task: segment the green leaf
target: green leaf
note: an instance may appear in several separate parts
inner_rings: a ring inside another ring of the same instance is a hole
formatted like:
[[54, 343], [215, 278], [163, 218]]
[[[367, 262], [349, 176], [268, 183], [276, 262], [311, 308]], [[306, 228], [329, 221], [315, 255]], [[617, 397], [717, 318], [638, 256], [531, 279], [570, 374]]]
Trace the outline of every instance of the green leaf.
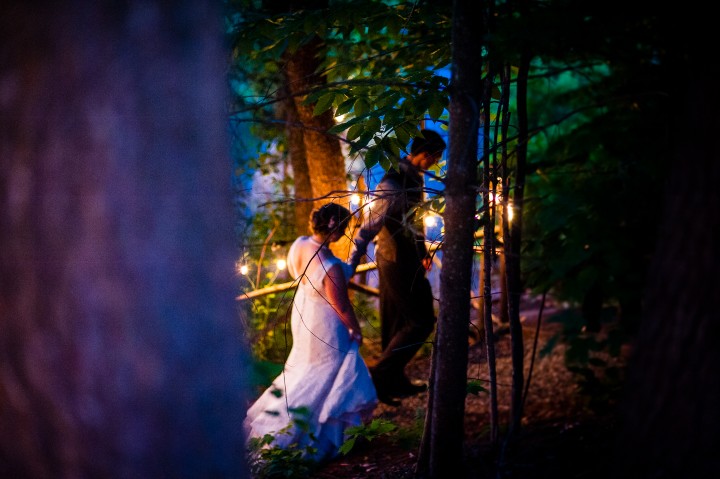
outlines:
[[445, 109], [446, 105], [444, 102], [438, 101], [438, 98], [436, 97], [434, 102], [430, 105], [429, 110], [429, 116], [434, 119], [437, 119], [441, 117]]
[[392, 106], [396, 104], [401, 97], [401, 96], [398, 92], [390, 91], [386, 91], [379, 96], [376, 100], [376, 106], [379, 108], [383, 108]]
[[[392, 160], [382, 153], [382, 151], [378, 152], [379, 157], [377, 161], [385, 171], [388, 171], [391, 167], [392, 169], [393, 164]], [[377, 149], [380, 150], [380, 148]]]
[[353, 97], [346, 100], [339, 105], [335, 112], [335, 116], [337, 116], [342, 115], [351, 111], [356, 100], [357, 99]]
[[368, 114], [371, 110], [370, 105], [366, 99], [360, 98], [356, 101], [354, 106], [355, 114], [359, 117]]
[[476, 380], [468, 381], [466, 388], [468, 394], [472, 394], [478, 396], [480, 392], [488, 392], [487, 388], [484, 387], [480, 381]]
[[364, 130], [357, 141], [358, 145], [362, 147], [366, 147], [374, 138], [374, 132], [372, 131]]
[[378, 118], [371, 118], [367, 120], [365, 128], [366, 130], [376, 132], [380, 131], [380, 130], [382, 126], [382, 121]]
[[347, 139], [351, 141], [357, 139], [361, 134], [364, 130], [364, 125], [359, 123], [352, 126], [348, 129], [347, 135]]
[[313, 113], [314, 116], [317, 116], [323, 113], [329, 109], [332, 108], [336, 94], [335, 92], [331, 92], [321, 96], [315, 106]]
[[400, 144], [404, 146], [409, 145], [413, 137], [413, 132], [414, 134], [415, 129], [410, 127], [406, 123], [395, 128], [395, 133]]
[[381, 148], [377, 146], [371, 146], [368, 150], [365, 156], [364, 161], [367, 168], [370, 168], [376, 164], [380, 162], [381, 167], [384, 160], [386, 159], [382, 152]]
[[351, 451], [354, 446], [356, 441], [356, 437], [351, 437], [351, 438], [344, 442], [339, 449], [339, 452], [344, 455], [346, 455]]

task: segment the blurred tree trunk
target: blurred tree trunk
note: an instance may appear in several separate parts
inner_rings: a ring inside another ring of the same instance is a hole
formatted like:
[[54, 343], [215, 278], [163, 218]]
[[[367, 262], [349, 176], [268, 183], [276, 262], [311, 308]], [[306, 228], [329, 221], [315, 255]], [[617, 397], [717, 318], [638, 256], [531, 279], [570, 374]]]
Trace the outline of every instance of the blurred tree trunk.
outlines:
[[235, 298], [234, 261], [236, 257], [224, 104], [226, 89], [221, 14], [214, 2], [118, 2], [76, 0], [67, 2], [11, 2], [0, 17], [0, 157], [0, 332], [0, 476], [16, 478], [99, 477], [150, 478], [247, 477], [241, 423], [245, 410], [245, 356]]
[[715, 477], [720, 469], [720, 457], [717, 453], [720, 442], [720, 350], [717, 343], [720, 336], [717, 299], [720, 295], [718, 275], [720, 234], [720, 156], [717, 144], [717, 133], [720, 129], [720, 96], [715, 75], [706, 66], [706, 60], [714, 51], [712, 19], [697, 14], [697, 9], [688, 4], [688, 9], [667, 11], [668, 40], [675, 31], [688, 32], [681, 41], [671, 40], [676, 57], [668, 65], [670, 91], [668, 105], [673, 107], [671, 134], [657, 139], [663, 142], [673, 142], [667, 149], [673, 153], [672, 183], [667, 185], [662, 226], [645, 296], [643, 316], [629, 371], [616, 460], [618, 472], [615, 477], [650, 477], [658, 479], [685, 477]]
[[475, 221], [468, 221], [475, 216], [477, 189], [477, 155], [482, 65], [476, 54], [480, 50], [482, 29], [478, 27], [475, 14], [476, 4], [468, 0], [456, 0], [453, 5], [452, 36], [453, 45], [451, 77], [453, 92], [449, 108], [450, 116], [449, 158], [446, 182], [446, 208], [443, 216], [446, 232], [443, 248], [443, 266], [440, 276], [440, 304], [435, 346], [432, 353], [431, 387], [429, 391], [428, 410], [417, 469], [418, 476], [433, 478], [447, 477], [449, 470], [462, 477], [464, 466], [463, 442], [464, 438], [465, 398], [467, 393], [468, 327], [470, 316], [470, 297]]

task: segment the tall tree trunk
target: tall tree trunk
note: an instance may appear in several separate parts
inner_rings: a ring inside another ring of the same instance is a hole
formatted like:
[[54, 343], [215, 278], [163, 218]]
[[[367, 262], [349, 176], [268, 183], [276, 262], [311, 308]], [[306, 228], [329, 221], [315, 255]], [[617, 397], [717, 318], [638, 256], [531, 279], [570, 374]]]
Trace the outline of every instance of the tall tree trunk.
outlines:
[[447, 231], [443, 247], [443, 266], [440, 279], [440, 306], [435, 347], [433, 351], [433, 383], [428, 402], [431, 407], [428, 411], [423, 442], [429, 441], [429, 447], [421, 447], [417, 471], [419, 476], [434, 478], [447, 477], [448, 471], [463, 470], [464, 407], [466, 394], [468, 350], [467, 331], [469, 322], [474, 233], [474, 222], [467, 219], [474, 218], [477, 193], [477, 163], [478, 129], [482, 66], [477, 57], [481, 42], [481, 29], [477, 28], [474, 16], [475, 2], [468, 0], [456, 0], [453, 5], [453, 49], [452, 78], [453, 92], [450, 104], [450, 151], [446, 184], [446, 210], [443, 218]]
[[618, 472], [615, 477], [650, 477], [660, 479], [684, 477], [715, 477], [720, 469], [720, 459], [716, 451], [720, 440], [720, 384], [720, 349], [717, 344], [720, 333], [716, 300], [720, 297], [720, 285], [717, 268], [720, 263], [720, 198], [717, 191], [720, 180], [720, 156], [716, 140], [720, 125], [718, 110], [720, 99], [715, 76], [706, 67], [706, 59], [714, 52], [711, 19], [697, 15], [698, 10], [689, 6], [687, 10], [674, 10], [668, 16], [669, 32], [682, 31], [688, 33], [681, 40], [672, 39], [672, 48], [677, 48], [677, 57], [667, 65], [673, 87], [668, 104], [672, 109], [674, 124], [669, 130], [672, 134], [657, 141], [674, 140], [672, 184], [667, 187], [663, 215], [664, 219], [646, 290], [643, 315], [627, 379], [627, 388], [616, 460]]
[[[494, 214], [495, 208], [491, 206], [490, 196], [491, 190], [491, 182], [495, 184], [496, 178], [491, 167], [490, 157], [494, 149], [489, 146], [493, 143], [497, 145], [497, 135], [493, 135], [495, 139], [491, 142], [491, 123], [488, 119], [491, 111], [494, 69], [492, 63], [488, 62], [487, 73], [482, 83], [482, 110], [483, 114], [482, 135], [483, 141], [482, 154], [482, 207], [481, 216], [483, 220], [483, 266], [485, 307], [484, 320], [485, 342], [489, 384], [490, 442], [495, 446], [499, 433], [498, 403], [497, 392], [497, 378], [494, 325], [492, 319], [492, 270], [495, 247], [494, 235], [495, 223]], [[485, 12], [484, 19], [485, 31], [489, 31], [489, 22], [490, 12]]]
[[332, 110], [317, 116], [313, 115], [315, 104], [304, 104], [305, 94], [314, 88], [327, 82], [325, 77], [316, 73], [321, 63], [322, 40], [316, 36], [310, 41], [288, 56], [285, 68], [289, 88], [294, 99], [298, 116], [303, 126], [303, 136], [306, 155], [313, 193], [318, 205], [330, 201], [338, 202], [345, 205], [349, 204], [346, 167], [338, 139], [326, 132], [335, 125]]
[[[348, 176], [345, 161], [338, 138], [327, 133], [335, 124], [332, 109], [318, 116], [314, 115], [315, 104], [305, 104], [306, 95], [311, 91], [326, 84], [326, 76], [320, 71], [323, 60], [324, 44], [320, 36], [315, 35], [311, 39], [294, 50], [284, 52], [282, 70], [286, 84], [282, 90], [290, 95], [295, 107], [294, 111], [288, 110], [299, 120], [287, 123], [289, 128], [299, 130], [289, 135], [293, 168], [302, 174], [307, 171], [310, 184], [311, 197], [305, 196], [307, 192], [304, 178], [295, 178], [297, 187], [296, 194], [301, 194], [299, 201], [306, 204], [295, 209], [297, 214], [309, 213], [313, 208], [332, 201], [348, 207], [350, 200], [347, 181]], [[328, 7], [328, 0], [265, 0], [265, 7], [274, 12], [305, 10], [318, 10]], [[350, 247], [350, 238], [344, 238], [330, 246], [334, 253], [341, 258], [347, 258]], [[299, 150], [301, 138], [303, 151]]]
[[245, 410], [245, 355], [234, 298], [237, 294], [233, 268], [236, 257], [224, 107], [226, 54], [222, 46], [221, 13], [214, 2], [118, 2], [76, 0], [65, 2], [9, 2], [0, 17], [0, 157], [0, 352], [0, 476], [18, 478], [99, 477], [157, 478], [247, 477], [240, 424]]
[[289, 157], [293, 173], [294, 194], [295, 202], [295, 223], [297, 235], [305, 235], [310, 234], [309, 220], [313, 207], [313, 193], [304, 141], [303, 129], [299, 127], [300, 119], [294, 101], [289, 92], [288, 88], [286, 83], [284, 87], [283, 116], [287, 124], [286, 131]]
[[[285, 72], [288, 83], [302, 127], [303, 142], [314, 202], [313, 207], [333, 201], [349, 208], [349, 198], [345, 162], [338, 139], [326, 132], [334, 126], [333, 112], [329, 110], [318, 116], [313, 116], [314, 104], [304, 105], [305, 95], [310, 89], [326, 82], [325, 77], [315, 73], [321, 63], [320, 53], [323, 41], [318, 37], [287, 56]], [[332, 245], [333, 252], [342, 259], [347, 258], [350, 247], [350, 239], [344, 238]]]
[[521, 425], [523, 404], [524, 372], [524, 347], [522, 325], [520, 321], [520, 304], [523, 288], [520, 264], [521, 260], [522, 228], [525, 180], [527, 156], [528, 129], [527, 120], [527, 82], [530, 58], [526, 51], [521, 51], [520, 65], [518, 67], [517, 90], [518, 132], [517, 160], [515, 172], [515, 186], [510, 188], [512, 195], [513, 220], [509, 225], [509, 235], [505, 235], [505, 257], [508, 304], [509, 326], [511, 337], [512, 375], [510, 436], [518, 432]]

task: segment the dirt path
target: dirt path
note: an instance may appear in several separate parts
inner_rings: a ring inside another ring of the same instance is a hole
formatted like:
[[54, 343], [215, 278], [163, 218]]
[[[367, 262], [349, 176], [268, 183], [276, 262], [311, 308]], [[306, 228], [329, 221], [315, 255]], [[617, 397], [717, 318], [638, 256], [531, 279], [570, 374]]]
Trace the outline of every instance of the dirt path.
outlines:
[[[535, 354], [531, 383], [525, 406], [521, 444], [508, 468], [524, 479], [550, 477], [557, 479], [565, 477], [600, 477], [606, 466], [598, 454], [609, 447], [613, 424], [604, 418], [597, 418], [587, 407], [586, 399], [581, 395], [574, 377], [565, 367], [564, 356], [566, 345], [559, 343], [546, 355]], [[375, 418], [387, 419], [399, 428], [393, 435], [358, 444], [347, 456], [342, 456], [322, 468], [314, 477], [321, 478], [391, 479], [412, 477], [423, 424], [427, 393], [404, 399], [398, 408], [379, 404], [374, 413]], [[489, 413], [488, 394], [482, 392], [478, 395], [468, 395], [465, 407], [466, 454], [473, 477], [480, 477], [488, 472], [482, 463], [488, 447]], [[496, 349], [498, 387], [498, 406], [502, 431], [508, 420], [511, 378], [510, 337], [499, 328]], [[525, 376], [526, 380], [531, 360], [533, 342], [536, 331], [537, 310], [531, 307], [522, 313], [525, 350]], [[488, 377], [484, 350], [478, 342], [470, 346], [468, 377], [485, 381]], [[550, 309], [543, 314], [537, 348], [540, 352], [559, 331], [559, 325], [545, 321], [551, 313], [558, 311]], [[426, 379], [429, 373], [429, 354], [420, 354], [407, 366], [411, 378]], [[366, 357], [370, 365], [373, 361], [371, 349]]]

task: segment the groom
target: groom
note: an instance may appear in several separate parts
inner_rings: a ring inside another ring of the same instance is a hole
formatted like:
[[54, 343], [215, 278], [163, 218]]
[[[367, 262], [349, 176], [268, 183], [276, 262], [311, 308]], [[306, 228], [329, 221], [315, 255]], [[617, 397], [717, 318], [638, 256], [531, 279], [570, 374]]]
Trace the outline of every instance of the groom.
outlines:
[[432, 333], [436, 321], [431, 286], [426, 277], [432, 262], [425, 245], [424, 229], [420, 218], [416, 218], [415, 212], [424, 200], [424, 186], [423, 173], [438, 162], [447, 144], [437, 132], [423, 128], [421, 135], [412, 140], [409, 156], [399, 159], [397, 168], [391, 168], [383, 177], [374, 192], [371, 214], [356, 235], [351, 253], [350, 263], [354, 271], [362, 256], [366, 254], [369, 242], [377, 237], [377, 247], [375, 253], [379, 279], [382, 352], [379, 360], [370, 370], [380, 402], [395, 406], [400, 404], [398, 399], [426, 391], [428, 385], [412, 382], [405, 373], [405, 367]]

